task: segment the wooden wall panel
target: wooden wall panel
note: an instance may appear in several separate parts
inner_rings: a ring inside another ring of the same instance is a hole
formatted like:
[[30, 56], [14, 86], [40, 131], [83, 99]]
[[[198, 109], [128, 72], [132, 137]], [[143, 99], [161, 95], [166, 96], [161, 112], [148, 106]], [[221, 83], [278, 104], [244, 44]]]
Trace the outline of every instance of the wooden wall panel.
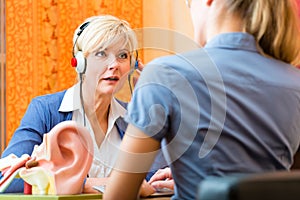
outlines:
[[[71, 67], [70, 63], [72, 48], [72, 39], [74, 30], [84, 19], [93, 15], [106, 14], [111, 14], [126, 20], [130, 23], [133, 28], [143, 27], [142, 8], [142, 0], [8, 0], [6, 3], [6, 27], [7, 31], [6, 40], [6, 62], [7, 60], [6, 71], [7, 80], [6, 85], [6, 117], [7, 121], [6, 128], [6, 143], [10, 140], [11, 136], [17, 127], [29, 103], [33, 97], [62, 90], [68, 88], [76, 82], [76, 73]], [[129, 98], [127, 88], [118, 95], [125, 100]]]
[[[151, 27], [160, 28], [163, 30], [173, 32], [171, 31], [175, 31], [173, 36], [171, 33], [169, 37], [173, 37], [174, 35], [178, 34], [186, 35], [186, 38], [190, 38], [190, 40], [193, 40], [193, 32], [192, 23], [190, 15], [189, 10], [185, 4], [185, 0], [144, 0], [143, 7], [143, 27]], [[169, 55], [171, 53], [167, 50], [173, 49], [175, 44], [179, 44], [177, 43], [181, 41], [178, 41], [173, 38], [169, 38], [167, 40], [160, 42], [167, 43], [165, 46], [169, 48], [165, 49], [156, 48], [145, 48], [143, 56], [145, 64], [146, 63], [159, 56]], [[148, 43], [146, 40], [153, 40], [157, 41], [159, 38], [156, 37], [152, 38], [147, 38], [144, 33], [143, 41], [144, 39], [143, 44]]]

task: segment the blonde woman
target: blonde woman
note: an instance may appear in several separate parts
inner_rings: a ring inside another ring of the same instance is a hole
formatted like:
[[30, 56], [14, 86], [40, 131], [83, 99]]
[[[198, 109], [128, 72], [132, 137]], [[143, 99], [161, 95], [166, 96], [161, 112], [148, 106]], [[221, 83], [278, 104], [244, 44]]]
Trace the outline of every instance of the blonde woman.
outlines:
[[[54, 126], [63, 121], [72, 120], [87, 128], [93, 140], [94, 150], [94, 159], [85, 184], [84, 192], [97, 192], [91, 188], [96, 185], [105, 184], [108, 177], [115, 162], [117, 150], [122, 139], [127, 125], [123, 118], [126, 111], [127, 104], [118, 100], [114, 96], [123, 86], [128, 77], [132, 71], [137, 58], [136, 50], [137, 46], [137, 38], [127, 22], [109, 15], [91, 17], [87, 19], [75, 30], [73, 40], [73, 53], [72, 64], [75, 68], [78, 74], [79, 82], [72, 87], [64, 91], [34, 98], [30, 104], [23, 118], [19, 127], [15, 132], [8, 146], [1, 157], [7, 156], [12, 153], [18, 156], [25, 154], [31, 155], [34, 146], [42, 143], [43, 134], [48, 133]], [[23, 192], [23, 184], [22, 180], [16, 180], [5, 192]]]
[[[119, 199], [136, 199], [140, 185], [146, 174], [145, 170], [150, 164], [136, 168], [137, 163], [147, 160], [151, 162], [162, 141], [166, 143], [163, 147], [170, 162], [170, 170], [161, 170], [158, 175], [170, 184], [172, 178], [175, 182], [173, 199], [195, 199], [198, 184], [208, 176], [221, 176], [233, 173], [253, 173], [280, 170], [288, 170], [293, 162], [293, 156], [297, 150], [300, 142], [300, 111], [299, 107], [300, 97], [300, 70], [293, 66], [299, 64], [300, 42], [299, 21], [297, 17], [295, 0], [187, 0], [194, 27], [194, 39], [203, 48], [183, 54], [159, 58], [149, 63], [143, 72], [134, 91], [133, 98], [129, 104], [126, 118], [129, 123], [125, 136], [122, 142], [120, 156], [103, 198], [108, 200]], [[130, 165], [126, 162], [125, 158], [131, 158]], [[149, 115], [155, 116], [155, 119], [148, 119]], [[151, 179], [153, 186], [155, 181]], [[165, 176], [160, 175], [165, 172]]]

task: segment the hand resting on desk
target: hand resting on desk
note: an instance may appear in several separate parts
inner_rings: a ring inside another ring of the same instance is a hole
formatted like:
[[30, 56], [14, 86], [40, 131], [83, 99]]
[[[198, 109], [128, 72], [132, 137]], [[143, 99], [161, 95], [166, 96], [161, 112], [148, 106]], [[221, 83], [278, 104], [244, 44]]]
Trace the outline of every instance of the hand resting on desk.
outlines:
[[153, 187], [157, 189], [167, 188], [173, 190], [174, 190], [174, 182], [171, 171], [169, 167], [166, 168], [158, 170], [151, 178], [148, 183]]
[[[87, 178], [86, 183], [85, 182], [83, 193], [98, 193], [100, 192], [92, 187], [96, 186], [104, 186], [104, 189], [107, 184], [109, 180], [108, 176], [107, 178]], [[155, 188], [150, 185], [145, 179], [143, 183], [141, 186], [140, 191], [140, 195], [141, 197], [145, 197], [149, 196], [154, 193], [156, 192]]]

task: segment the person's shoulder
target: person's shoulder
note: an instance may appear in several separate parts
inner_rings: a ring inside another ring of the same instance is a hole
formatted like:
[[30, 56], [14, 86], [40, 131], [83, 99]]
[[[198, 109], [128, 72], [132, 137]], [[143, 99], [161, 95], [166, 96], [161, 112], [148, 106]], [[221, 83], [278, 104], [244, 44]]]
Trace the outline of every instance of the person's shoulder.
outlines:
[[182, 53], [175, 54], [166, 56], [159, 57], [152, 60], [149, 64], [150, 65], [160, 65], [171, 66], [175, 66], [189, 63], [195, 59], [199, 60], [201, 57], [206, 58], [208, 58], [208, 55], [206, 51], [202, 48], [198, 48], [196, 49]]
[[33, 98], [32, 101], [33, 102], [37, 102], [51, 104], [59, 102], [61, 102], [66, 92], [66, 90], [62, 90], [64, 91], [61, 91], [53, 93], [41, 95]]
[[171, 68], [176, 68], [183, 65], [183, 61], [181, 57], [180, 56], [176, 54], [177, 55], [172, 55], [159, 57], [154, 59], [147, 64], [147, 67], [144, 68], [143, 71], [147, 71], [148, 75], [150, 73], [152, 73], [158, 74], [162, 72], [160, 71], [165, 71], [165, 69], [167, 70]]

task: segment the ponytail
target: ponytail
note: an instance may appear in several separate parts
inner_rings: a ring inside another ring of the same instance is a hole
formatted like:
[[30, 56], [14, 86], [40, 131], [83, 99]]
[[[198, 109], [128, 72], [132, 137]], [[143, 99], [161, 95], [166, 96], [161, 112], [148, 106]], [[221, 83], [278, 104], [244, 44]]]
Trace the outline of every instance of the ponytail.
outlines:
[[300, 65], [300, 20], [298, 16], [296, 0], [228, 0], [228, 7], [231, 13], [232, 12], [238, 13], [243, 20], [245, 25], [244, 28], [245, 32], [253, 35], [264, 54], [294, 65]]

